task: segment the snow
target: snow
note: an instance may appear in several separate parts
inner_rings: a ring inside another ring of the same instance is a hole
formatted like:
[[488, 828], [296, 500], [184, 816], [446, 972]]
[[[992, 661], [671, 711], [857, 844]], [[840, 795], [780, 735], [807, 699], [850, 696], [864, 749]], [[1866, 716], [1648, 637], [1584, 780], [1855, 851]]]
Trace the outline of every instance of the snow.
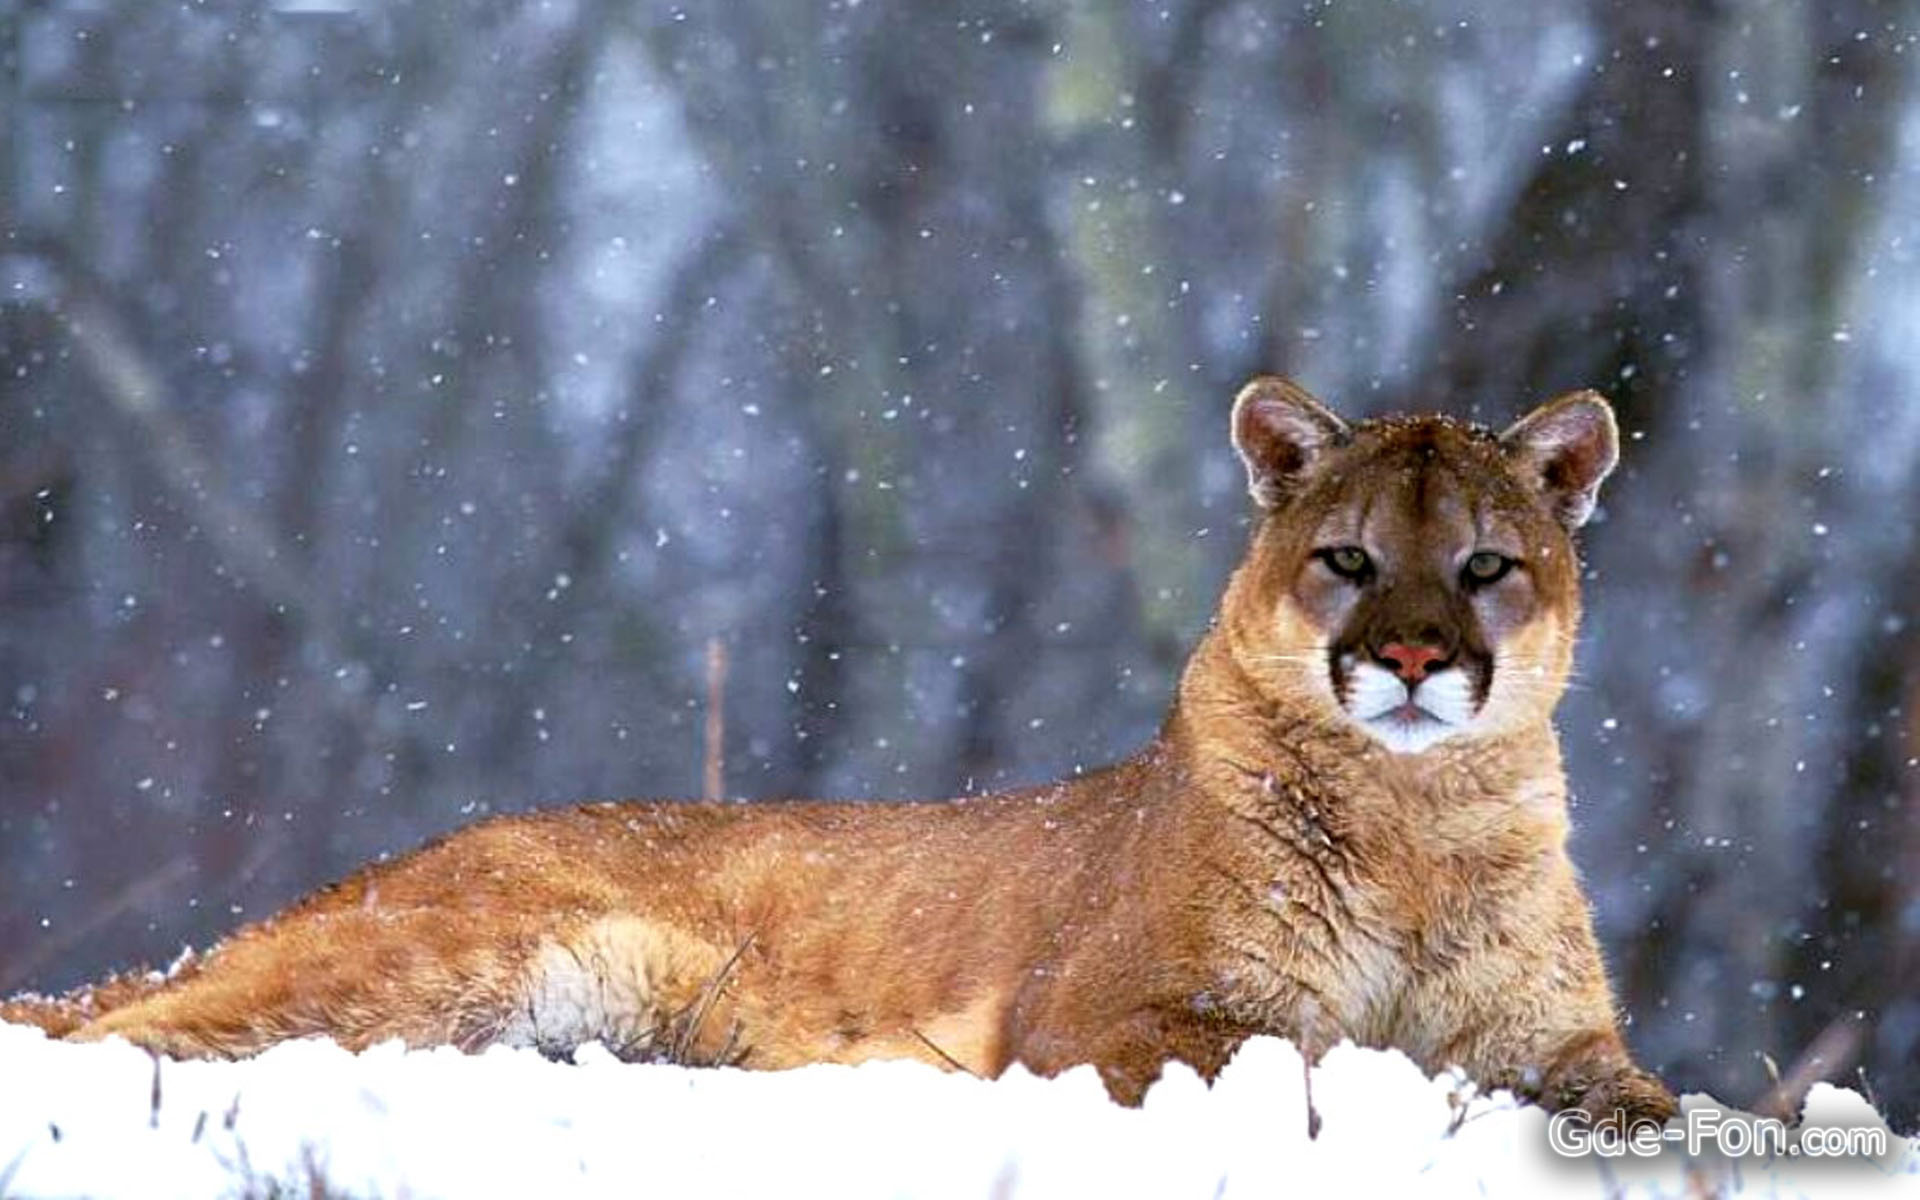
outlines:
[[[1429, 1079], [1400, 1053], [1337, 1046], [1312, 1073], [1312, 1102], [1321, 1126], [1311, 1138], [1303, 1063], [1290, 1044], [1266, 1037], [1249, 1042], [1211, 1088], [1177, 1065], [1134, 1111], [1113, 1105], [1090, 1067], [1042, 1080], [1018, 1068], [992, 1083], [901, 1061], [764, 1073], [622, 1063], [593, 1045], [572, 1066], [506, 1047], [471, 1056], [449, 1048], [408, 1052], [395, 1042], [355, 1055], [325, 1041], [288, 1042], [246, 1062], [160, 1062], [122, 1042], [85, 1045], [49, 1041], [36, 1029], [0, 1025], [0, 1196], [181, 1197], [307, 1193], [364, 1196], [668, 1196], [1197, 1197], [1328, 1194], [1489, 1196], [1683, 1194], [1690, 1178], [1678, 1154], [1630, 1164], [1555, 1159], [1546, 1148], [1546, 1114], [1501, 1094], [1478, 1096], [1455, 1074]], [[1920, 1145], [1899, 1142], [1882, 1162], [1743, 1161], [1722, 1180], [1730, 1195], [1920, 1194]], [[1809, 1103], [1858, 1118], [1866, 1102], [1822, 1084]]]

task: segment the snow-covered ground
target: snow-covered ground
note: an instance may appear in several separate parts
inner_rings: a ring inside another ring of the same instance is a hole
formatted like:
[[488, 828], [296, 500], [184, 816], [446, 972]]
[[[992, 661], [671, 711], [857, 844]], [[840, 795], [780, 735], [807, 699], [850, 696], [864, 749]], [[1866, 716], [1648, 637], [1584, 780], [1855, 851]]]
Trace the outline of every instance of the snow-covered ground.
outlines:
[[[370, 1196], [835, 1196], [1069, 1197], [1669, 1195], [1743, 1195], [1920, 1195], [1920, 1145], [1895, 1139], [1881, 1161], [1744, 1160], [1691, 1166], [1677, 1153], [1640, 1163], [1559, 1160], [1547, 1149], [1546, 1114], [1499, 1095], [1458, 1103], [1459, 1079], [1428, 1079], [1402, 1055], [1340, 1046], [1311, 1075], [1320, 1130], [1310, 1138], [1306, 1079], [1295, 1049], [1273, 1038], [1249, 1042], [1212, 1088], [1176, 1067], [1135, 1111], [1113, 1106], [1090, 1068], [1045, 1081], [1018, 1070], [993, 1083], [902, 1062], [763, 1073], [623, 1064], [593, 1046], [572, 1066], [506, 1048], [475, 1056], [383, 1046], [357, 1056], [324, 1042], [289, 1043], [243, 1063], [158, 1062], [126, 1044], [72, 1045], [47, 1041], [37, 1030], [0, 1025], [0, 1196], [140, 1197], [299, 1194]], [[1856, 1094], [1819, 1086], [1809, 1101], [1809, 1119], [1834, 1126], [1872, 1123], [1871, 1110]]]

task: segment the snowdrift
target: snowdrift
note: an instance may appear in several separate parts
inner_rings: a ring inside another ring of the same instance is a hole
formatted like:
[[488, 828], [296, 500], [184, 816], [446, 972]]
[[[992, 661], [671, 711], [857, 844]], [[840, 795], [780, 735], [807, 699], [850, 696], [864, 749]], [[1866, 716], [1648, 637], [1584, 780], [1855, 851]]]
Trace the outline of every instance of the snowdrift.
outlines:
[[[1134, 1111], [1112, 1105], [1090, 1067], [1045, 1081], [1018, 1069], [991, 1083], [904, 1061], [767, 1073], [622, 1064], [596, 1045], [570, 1066], [507, 1048], [469, 1056], [450, 1049], [407, 1052], [395, 1043], [356, 1056], [324, 1041], [293, 1042], [239, 1063], [161, 1062], [126, 1044], [76, 1045], [49, 1041], [36, 1029], [0, 1025], [0, 1197], [137, 1197], [308, 1194], [367, 1196], [721, 1196], [1134, 1197], [1663, 1195], [1704, 1194], [1702, 1186], [1762, 1196], [1920, 1194], [1920, 1145], [1895, 1138], [1881, 1160], [1689, 1162], [1673, 1151], [1652, 1160], [1561, 1160], [1547, 1148], [1546, 1114], [1500, 1093], [1480, 1097], [1457, 1075], [1429, 1079], [1401, 1054], [1339, 1046], [1309, 1076], [1318, 1136], [1309, 1135], [1309, 1077], [1296, 1050], [1275, 1038], [1250, 1041], [1211, 1088], [1177, 1065]], [[1827, 1125], [1878, 1123], [1856, 1094], [1822, 1086], [1809, 1098], [1808, 1117]]]

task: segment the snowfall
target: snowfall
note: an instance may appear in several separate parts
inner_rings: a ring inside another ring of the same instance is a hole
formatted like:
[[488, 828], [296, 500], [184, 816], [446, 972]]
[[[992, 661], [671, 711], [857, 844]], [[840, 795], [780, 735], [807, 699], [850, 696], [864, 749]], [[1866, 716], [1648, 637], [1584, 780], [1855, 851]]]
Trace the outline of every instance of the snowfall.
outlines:
[[[1176, 1065], [1134, 1110], [1113, 1105], [1090, 1067], [1043, 1080], [1018, 1069], [993, 1082], [899, 1061], [767, 1073], [628, 1064], [591, 1045], [570, 1065], [505, 1047], [476, 1055], [384, 1045], [356, 1055], [324, 1041], [289, 1042], [247, 1062], [160, 1061], [125, 1043], [79, 1045], [50, 1041], [35, 1029], [0, 1024], [0, 1197], [322, 1196], [372, 1197], [603, 1196], [1059, 1197], [1390, 1196], [1920, 1195], [1920, 1143], [1892, 1137], [1879, 1159], [1737, 1158], [1563, 1159], [1548, 1150], [1546, 1114], [1500, 1093], [1482, 1097], [1455, 1074], [1429, 1078], [1398, 1053], [1337, 1046], [1308, 1074], [1294, 1048], [1274, 1038], [1249, 1041], [1211, 1087]], [[1854, 1092], [1816, 1084], [1803, 1119], [1827, 1126], [1882, 1127], [1870, 1104]]]

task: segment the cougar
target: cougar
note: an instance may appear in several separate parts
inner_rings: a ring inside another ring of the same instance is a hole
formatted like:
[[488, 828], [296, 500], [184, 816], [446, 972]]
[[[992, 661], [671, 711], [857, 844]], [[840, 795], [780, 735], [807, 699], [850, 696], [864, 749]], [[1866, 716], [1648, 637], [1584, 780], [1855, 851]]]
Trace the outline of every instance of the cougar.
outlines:
[[1339, 1040], [1402, 1050], [1429, 1071], [1458, 1066], [1482, 1085], [1616, 1119], [1666, 1119], [1675, 1101], [1626, 1048], [1580, 882], [1567, 853], [1567, 786], [1551, 716], [1567, 679], [1579, 615], [1579, 566], [1573, 542], [1618, 454], [1610, 407], [1592, 391], [1558, 397], [1501, 433], [1430, 415], [1346, 423], [1292, 382], [1263, 376], [1237, 394], [1229, 427], [1260, 515], [1210, 628], [1190, 657], [1159, 735], [1125, 762], [1049, 786], [930, 803], [605, 803], [494, 818], [347, 877], [162, 975], [129, 973], [57, 998], [16, 997], [0, 1014], [82, 1042], [118, 1036], [169, 1056], [245, 1056], [283, 1039], [320, 1035], [357, 1049], [375, 1043], [531, 1046], [558, 1057], [593, 1039], [630, 1058], [767, 1068], [903, 1057], [992, 1077], [1017, 1062], [1045, 1075], [1093, 1063], [1116, 1099], [1134, 1104], [1171, 1059], [1211, 1078], [1249, 1035], [1282, 1035], [1314, 1057]]

